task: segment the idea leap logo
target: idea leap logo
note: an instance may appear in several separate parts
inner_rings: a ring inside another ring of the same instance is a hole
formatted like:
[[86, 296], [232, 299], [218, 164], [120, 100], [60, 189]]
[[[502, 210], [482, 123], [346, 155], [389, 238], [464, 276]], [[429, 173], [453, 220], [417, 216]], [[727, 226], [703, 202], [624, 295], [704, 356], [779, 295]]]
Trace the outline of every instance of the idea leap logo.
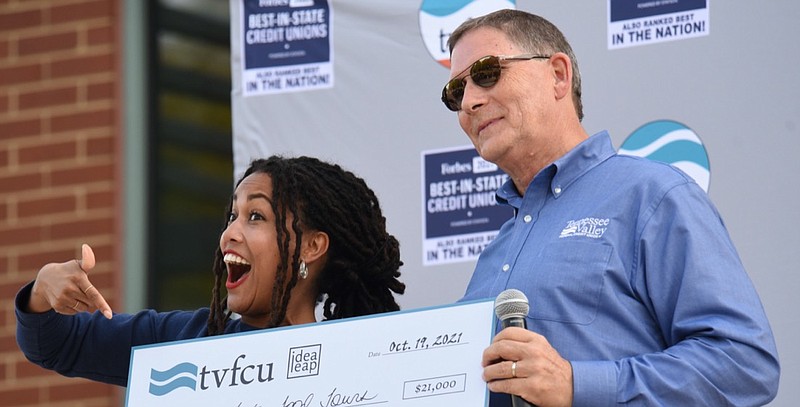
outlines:
[[311, 345], [299, 347], [294, 347], [289, 349], [289, 358], [287, 374], [287, 379], [310, 376], [315, 376], [319, 374], [319, 370], [321, 357], [321, 343], [315, 345]]
[[710, 166], [707, 152], [701, 140], [693, 130], [682, 124], [671, 120], [660, 120], [648, 123], [635, 130], [624, 142], [618, 152], [622, 154], [643, 157], [656, 161], [668, 163], [680, 169], [695, 180], [707, 193], [710, 181]]
[[150, 380], [149, 393], [156, 396], [162, 396], [169, 393], [178, 388], [185, 387], [194, 391], [196, 390], [198, 366], [191, 363], [185, 362], [176, 365], [168, 370], [162, 371], [151, 369]]

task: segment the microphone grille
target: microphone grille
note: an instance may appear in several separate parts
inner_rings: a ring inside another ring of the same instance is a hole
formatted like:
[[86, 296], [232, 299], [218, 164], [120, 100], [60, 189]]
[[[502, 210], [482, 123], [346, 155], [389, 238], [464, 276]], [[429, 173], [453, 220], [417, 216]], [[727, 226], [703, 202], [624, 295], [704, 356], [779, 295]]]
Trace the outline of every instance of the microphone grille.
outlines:
[[519, 290], [515, 289], [507, 289], [500, 293], [496, 298], [494, 305], [496, 315], [501, 320], [505, 320], [514, 316], [521, 317], [527, 316], [529, 309], [529, 305], [528, 300], [525, 294]]

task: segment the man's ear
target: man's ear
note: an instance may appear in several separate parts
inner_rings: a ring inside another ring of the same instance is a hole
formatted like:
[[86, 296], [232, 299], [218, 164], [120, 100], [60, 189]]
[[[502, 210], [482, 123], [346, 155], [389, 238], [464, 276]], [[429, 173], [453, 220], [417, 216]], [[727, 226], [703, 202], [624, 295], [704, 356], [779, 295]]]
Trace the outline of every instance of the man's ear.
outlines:
[[312, 231], [310, 232], [304, 233], [303, 238], [304, 242], [302, 246], [301, 259], [309, 265], [324, 257], [328, 250], [329, 246], [329, 238], [327, 233], [319, 231]]
[[571, 59], [565, 53], [557, 52], [551, 56], [550, 62], [553, 70], [555, 97], [559, 100], [571, 94], [573, 76]]

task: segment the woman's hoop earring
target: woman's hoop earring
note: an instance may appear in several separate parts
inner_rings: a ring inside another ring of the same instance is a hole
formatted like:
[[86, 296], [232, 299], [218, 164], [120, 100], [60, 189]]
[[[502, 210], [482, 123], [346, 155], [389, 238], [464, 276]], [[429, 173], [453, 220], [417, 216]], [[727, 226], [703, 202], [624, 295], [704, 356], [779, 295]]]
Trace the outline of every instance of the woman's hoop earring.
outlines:
[[299, 277], [304, 280], [308, 277], [308, 270], [305, 261], [301, 261], [299, 268]]

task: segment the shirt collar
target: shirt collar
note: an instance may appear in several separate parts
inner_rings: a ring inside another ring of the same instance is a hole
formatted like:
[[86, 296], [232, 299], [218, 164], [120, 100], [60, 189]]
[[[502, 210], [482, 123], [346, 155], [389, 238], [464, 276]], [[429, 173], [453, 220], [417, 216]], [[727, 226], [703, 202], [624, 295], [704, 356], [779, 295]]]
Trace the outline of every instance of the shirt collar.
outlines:
[[[528, 191], [545, 181], [550, 187], [550, 191], [556, 199], [576, 180], [582, 175], [617, 153], [606, 130], [593, 135], [579, 144], [563, 156], [541, 170], [534, 178], [528, 187]], [[516, 208], [520, 207], [522, 198], [517, 191], [511, 179], [509, 179], [497, 191], [498, 202], [508, 204]]]

